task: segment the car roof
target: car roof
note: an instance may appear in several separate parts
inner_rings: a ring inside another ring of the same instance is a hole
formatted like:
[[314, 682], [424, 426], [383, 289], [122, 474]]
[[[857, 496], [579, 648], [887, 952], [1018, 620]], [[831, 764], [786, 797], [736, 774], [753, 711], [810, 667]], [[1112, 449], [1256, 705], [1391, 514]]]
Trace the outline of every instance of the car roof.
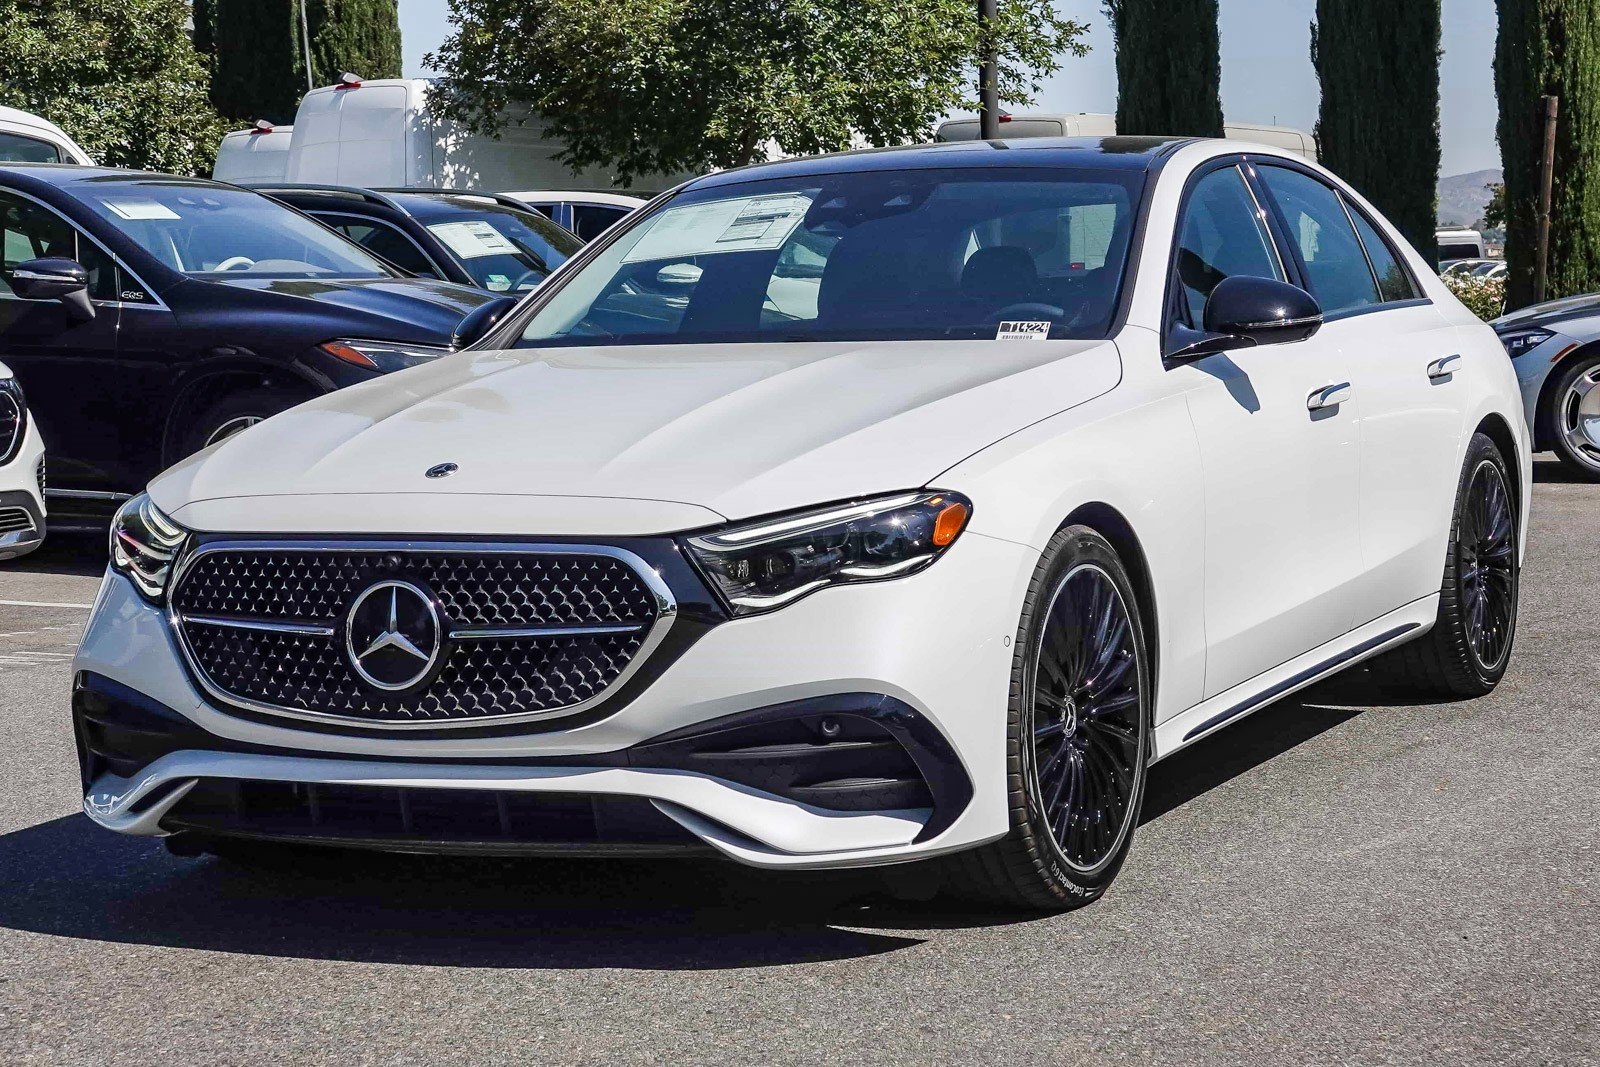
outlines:
[[112, 184], [121, 181], [132, 182], [153, 180], [188, 183], [207, 186], [217, 186], [223, 184], [195, 177], [98, 166], [52, 163], [0, 162], [0, 173], [12, 173], [58, 187], [79, 183]]
[[937, 143], [862, 150], [818, 156], [801, 157], [722, 171], [690, 181], [684, 188], [703, 189], [773, 178], [890, 170], [989, 167], [1116, 169], [1145, 172], [1183, 145], [1193, 143], [1197, 138], [1149, 137], [1066, 137]]
[[522, 202], [501, 195], [467, 190], [408, 188], [366, 188], [354, 186], [319, 185], [277, 182], [250, 182], [248, 187], [271, 196], [284, 198], [302, 204], [317, 200], [319, 208], [331, 205], [370, 211], [396, 210], [419, 219], [449, 215], [464, 209], [511, 210], [532, 213], [532, 209]]

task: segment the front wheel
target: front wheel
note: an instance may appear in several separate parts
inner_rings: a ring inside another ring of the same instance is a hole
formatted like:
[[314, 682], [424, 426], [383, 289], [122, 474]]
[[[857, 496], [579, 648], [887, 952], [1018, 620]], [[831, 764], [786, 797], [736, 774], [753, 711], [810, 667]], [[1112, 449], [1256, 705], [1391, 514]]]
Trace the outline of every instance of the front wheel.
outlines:
[[1145, 794], [1153, 691], [1143, 623], [1128, 573], [1110, 543], [1089, 527], [1071, 527], [1058, 532], [1045, 551], [1025, 601], [1014, 660], [1007, 731], [1007, 779], [1012, 827], [1003, 839], [952, 859], [951, 883], [958, 892], [1015, 907], [1058, 911], [1087, 904], [1100, 896], [1115, 877], [1128, 852]]
[[227, 439], [259, 423], [308, 399], [308, 395], [284, 389], [258, 388], [244, 390], [224, 397], [200, 413], [183, 437], [183, 454], [187, 456]]
[[1494, 690], [1506, 672], [1514, 642], [1520, 589], [1518, 517], [1506, 460], [1490, 438], [1480, 433], [1472, 439], [1460, 479], [1435, 626], [1427, 635], [1373, 661], [1373, 673], [1382, 681], [1427, 694], [1448, 697], [1479, 697]]

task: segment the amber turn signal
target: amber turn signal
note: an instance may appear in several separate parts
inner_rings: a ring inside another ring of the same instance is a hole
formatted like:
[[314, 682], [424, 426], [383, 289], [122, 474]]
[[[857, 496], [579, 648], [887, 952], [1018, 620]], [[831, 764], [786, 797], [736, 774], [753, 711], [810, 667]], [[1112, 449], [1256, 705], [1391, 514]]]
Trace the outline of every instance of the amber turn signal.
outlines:
[[950, 502], [938, 514], [933, 527], [932, 542], [937, 547], [943, 548], [951, 544], [962, 531], [970, 515], [967, 505], [957, 502]]

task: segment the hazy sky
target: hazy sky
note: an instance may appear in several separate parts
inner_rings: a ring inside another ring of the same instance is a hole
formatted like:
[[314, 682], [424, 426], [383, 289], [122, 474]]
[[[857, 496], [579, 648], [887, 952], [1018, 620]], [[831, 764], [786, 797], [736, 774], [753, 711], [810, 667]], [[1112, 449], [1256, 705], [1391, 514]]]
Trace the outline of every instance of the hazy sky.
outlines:
[[[1315, 123], [1319, 93], [1309, 56], [1309, 30], [1317, 0], [1220, 0], [1224, 108], [1229, 120], [1280, 124], [1311, 130]], [[1494, 0], [1443, 0], [1445, 53], [1442, 66], [1443, 174], [1448, 175], [1498, 167], [1492, 64], [1496, 23]], [[1055, 0], [1058, 11], [1089, 26], [1090, 56], [1067, 60], [1063, 70], [1048, 82], [1037, 103], [1041, 110], [1104, 113], [1114, 112], [1116, 92], [1112, 44], [1100, 0]], [[447, 0], [400, 0], [406, 76], [424, 76], [422, 56], [437, 46], [449, 32]]]

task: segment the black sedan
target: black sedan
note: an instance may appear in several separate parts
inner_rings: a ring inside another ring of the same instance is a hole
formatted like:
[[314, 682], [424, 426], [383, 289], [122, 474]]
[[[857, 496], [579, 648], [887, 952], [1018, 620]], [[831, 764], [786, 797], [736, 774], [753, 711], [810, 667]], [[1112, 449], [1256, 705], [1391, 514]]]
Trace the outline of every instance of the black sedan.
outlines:
[[414, 274], [472, 285], [495, 292], [524, 293], [535, 287], [584, 244], [577, 236], [539, 213], [514, 200], [489, 194], [419, 189], [375, 191], [341, 186], [285, 185], [253, 185], [255, 189], [312, 215], [386, 260]]
[[0, 167], [0, 357], [22, 382], [50, 453], [52, 520], [97, 515], [184, 455], [318, 394], [441, 356], [486, 327], [514, 301], [474, 288], [409, 276], [296, 210], [250, 190], [189, 178], [76, 166], [10, 164]]

